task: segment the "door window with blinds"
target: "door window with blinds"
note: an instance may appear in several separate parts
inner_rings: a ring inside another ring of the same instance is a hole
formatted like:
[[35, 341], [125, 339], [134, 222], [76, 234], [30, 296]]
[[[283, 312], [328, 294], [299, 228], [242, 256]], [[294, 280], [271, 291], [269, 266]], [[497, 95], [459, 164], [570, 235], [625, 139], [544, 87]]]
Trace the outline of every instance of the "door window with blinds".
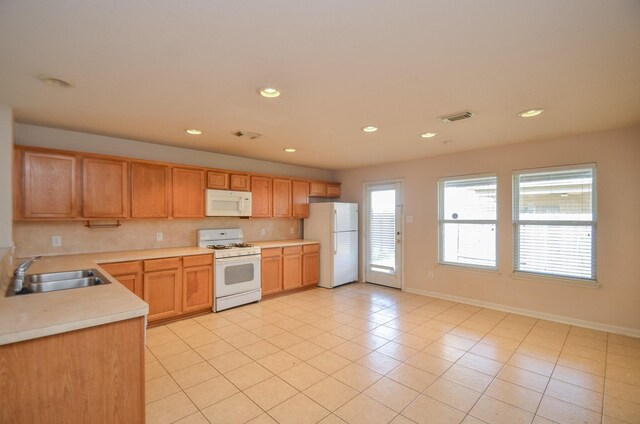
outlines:
[[445, 264], [493, 269], [497, 269], [496, 251], [497, 229], [497, 175], [474, 176], [444, 178], [439, 180], [439, 263]]
[[595, 189], [595, 165], [591, 165], [514, 172], [513, 178], [514, 271], [593, 281], [596, 281], [595, 258], [596, 206]]

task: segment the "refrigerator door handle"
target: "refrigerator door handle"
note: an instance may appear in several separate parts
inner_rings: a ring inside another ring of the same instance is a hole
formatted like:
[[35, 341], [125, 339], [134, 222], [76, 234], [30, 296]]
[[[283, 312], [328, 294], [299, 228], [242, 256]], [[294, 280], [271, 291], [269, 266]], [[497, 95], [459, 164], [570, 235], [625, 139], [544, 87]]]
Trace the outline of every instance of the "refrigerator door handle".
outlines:
[[338, 247], [338, 239], [337, 235], [339, 234], [334, 234], [334, 255], [337, 255]]
[[337, 225], [338, 225], [337, 214], [337, 210], [334, 209], [334, 219], [333, 226], [334, 224], [333, 231], [337, 232], [338, 230], [339, 232]]

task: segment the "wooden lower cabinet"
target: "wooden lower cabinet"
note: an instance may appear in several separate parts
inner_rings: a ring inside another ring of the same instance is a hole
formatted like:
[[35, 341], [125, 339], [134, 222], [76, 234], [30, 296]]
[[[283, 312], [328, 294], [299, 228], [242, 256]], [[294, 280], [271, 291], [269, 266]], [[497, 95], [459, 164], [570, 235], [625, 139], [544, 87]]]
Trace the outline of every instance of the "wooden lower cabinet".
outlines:
[[100, 264], [102, 269], [149, 304], [148, 322], [152, 323], [177, 317], [181, 315], [211, 309], [213, 300], [213, 256], [208, 254], [179, 257], [173, 257], [140, 261], [134, 261]]
[[143, 299], [149, 304], [148, 322], [151, 323], [158, 320], [175, 317], [182, 312], [182, 273], [180, 269], [161, 271], [145, 272], [144, 277], [144, 295]]
[[318, 285], [319, 281], [319, 244], [303, 245], [302, 266], [302, 286]]
[[282, 291], [282, 248], [261, 249], [261, 274], [262, 296], [280, 292]]
[[144, 346], [144, 316], [131, 319], [1, 346], [0, 353], [0, 390], [3, 394], [0, 398], [0, 423], [50, 423], [141, 424], [145, 423]]
[[182, 312], [191, 312], [206, 309], [210, 309], [212, 306], [213, 282], [212, 271], [212, 265], [188, 268], [183, 268], [183, 287]]
[[131, 261], [125, 262], [103, 264], [99, 265], [109, 274], [142, 299], [144, 295], [143, 289], [142, 266], [141, 261]]
[[283, 247], [283, 290], [298, 288], [302, 286], [302, 246]]
[[262, 280], [262, 292], [263, 296], [317, 284], [319, 281], [319, 244], [311, 244], [311, 245], [270, 248], [262, 249], [262, 272], [261, 276]]

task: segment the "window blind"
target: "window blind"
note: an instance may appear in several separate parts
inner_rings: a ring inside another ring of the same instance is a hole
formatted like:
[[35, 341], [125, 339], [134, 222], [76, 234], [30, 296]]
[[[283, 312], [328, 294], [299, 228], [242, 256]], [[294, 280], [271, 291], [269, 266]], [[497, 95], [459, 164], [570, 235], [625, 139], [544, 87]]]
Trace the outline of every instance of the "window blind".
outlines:
[[514, 262], [514, 271], [590, 280], [595, 280], [595, 235], [596, 225], [595, 202], [595, 168], [592, 164], [578, 167], [560, 168], [538, 171], [522, 171], [514, 173], [513, 190]]
[[369, 222], [369, 264], [372, 270], [385, 273], [391, 274], [395, 273], [396, 269], [395, 259], [396, 255], [396, 221], [395, 208], [396, 204], [395, 197], [395, 190], [382, 190], [372, 192]]
[[439, 263], [496, 269], [497, 197], [497, 179], [495, 175], [485, 176], [442, 178], [439, 183]]

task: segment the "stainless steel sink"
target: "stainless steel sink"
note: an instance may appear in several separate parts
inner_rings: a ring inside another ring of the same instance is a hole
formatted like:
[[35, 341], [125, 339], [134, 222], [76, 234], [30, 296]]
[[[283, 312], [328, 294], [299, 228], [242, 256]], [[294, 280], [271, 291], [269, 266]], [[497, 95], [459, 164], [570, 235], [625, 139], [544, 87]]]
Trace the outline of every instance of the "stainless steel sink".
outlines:
[[28, 276], [28, 280], [33, 286], [33, 283], [39, 283], [56, 282], [61, 280], [65, 280], [80, 279], [95, 276], [97, 271], [89, 269], [91, 270], [83, 270], [60, 272], [50, 273], [36, 274]]
[[27, 275], [25, 279], [25, 283], [22, 290], [17, 293], [13, 290], [13, 285], [10, 285], [6, 295], [8, 296], [47, 292], [62, 290], [95, 286], [97, 285], [110, 284], [110, 281], [95, 269], [82, 269], [84, 270], [67, 271], [63, 272], [47, 273]]

